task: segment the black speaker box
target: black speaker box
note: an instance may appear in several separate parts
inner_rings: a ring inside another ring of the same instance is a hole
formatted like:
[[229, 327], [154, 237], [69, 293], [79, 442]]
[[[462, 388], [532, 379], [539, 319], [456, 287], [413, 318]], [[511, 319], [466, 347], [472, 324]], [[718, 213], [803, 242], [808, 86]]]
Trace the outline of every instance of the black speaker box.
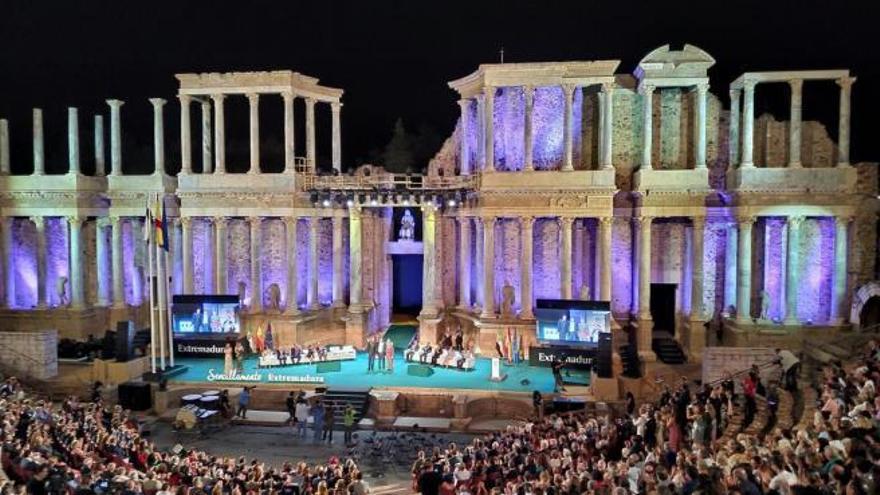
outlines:
[[115, 344], [116, 358], [117, 362], [127, 362], [132, 358], [133, 342], [135, 333], [134, 322], [129, 320], [130, 321], [119, 321], [117, 324], [116, 339]]
[[118, 400], [120, 405], [125, 409], [129, 409], [135, 411], [144, 411], [150, 409], [152, 405], [150, 385], [148, 383], [134, 382], [126, 382], [118, 386]]
[[600, 378], [611, 378], [613, 374], [612, 341], [610, 333], [604, 332], [599, 334], [598, 351], [596, 361], [596, 372]]

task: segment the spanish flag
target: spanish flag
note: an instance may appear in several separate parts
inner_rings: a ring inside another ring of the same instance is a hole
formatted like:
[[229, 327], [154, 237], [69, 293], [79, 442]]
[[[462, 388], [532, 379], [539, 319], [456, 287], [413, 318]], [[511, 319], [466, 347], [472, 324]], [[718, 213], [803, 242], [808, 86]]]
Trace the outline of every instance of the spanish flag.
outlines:
[[167, 219], [164, 198], [160, 200], [160, 196], [157, 194], [156, 201], [156, 209], [157, 215], [154, 221], [156, 230], [155, 237], [157, 246], [167, 251], [169, 250], [167, 226]]

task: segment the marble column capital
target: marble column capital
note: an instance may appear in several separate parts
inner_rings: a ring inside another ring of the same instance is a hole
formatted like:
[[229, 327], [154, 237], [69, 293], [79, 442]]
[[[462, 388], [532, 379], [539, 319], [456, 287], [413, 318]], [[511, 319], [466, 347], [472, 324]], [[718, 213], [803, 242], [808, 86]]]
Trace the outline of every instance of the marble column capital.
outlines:
[[283, 100], [286, 102], [294, 100], [297, 96], [293, 91], [285, 91], [281, 93], [280, 93]]
[[835, 81], [837, 85], [842, 89], [840, 90], [849, 91], [851, 88], [852, 84], [856, 81], [856, 77], [842, 77]]
[[706, 218], [703, 216], [695, 216], [691, 217], [692, 224], [695, 229], [699, 228], [700, 229], [704, 228], [706, 223]]
[[851, 222], [855, 221], [853, 216], [850, 216], [846, 215], [848, 216], [836, 216], [834, 217], [835, 225], [838, 226], [848, 226]]
[[655, 217], [648, 215], [641, 215], [632, 218], [636, 225], [640, 227], [644, 227], [645, 225], [650, 226], [652, 223]]
[[466, 98], [462, 98], [457, 101], [463, 112], [466, 111], [469, 105], [471, 100]]
[[700, 95], [704, 95], [707, 94], [710, 88], [710, 84], [707, 80], [706, 82], [701, 82], [696, 84], [695, 87], [697, 91]]
[[45, 217], [41, 216], [30, 216], [29, 219], [38, 229], [43, 228], [45, 224]]
[[597, 219], [600, 225], [604, 227], [609, 227], [612, 225], [613, 221], [613, 217], [611, 216], [602, 216]]
[[107, 99], [106, 102], [112, 109], [118, 109], [125, 104], [123, 100], [115, 99]]
[[247, 219], [248, 222], [251, 226], [252, 227], [261, 225], [263, 217], [261, 216], [248, 216]]
[[295, 216], [285, 216], [287, 217], [283, 217], [283, 223], [284, 221], [286, 227], [296, 226], [298, 222], [299, 218]]
[[522, 86], [523, 92], [526, 98], [533, 98], [534, 96], [535, 91], [536, 87], [531, 84], [527, 84]]
[[245, 95], [248, 100], [250, 105], [255, 105], [259, 103], [260, 95], [259, 93], [247, 93]]
[[606, 94], [611, 94], [614, 92], [616, 85], [614, 82], [604, 82], [601, 84], [602, 92]]
[[787, 224], [790, 228], [799, 229], [805, 219], [805, 217], [801, 215], [794, 215], [792, 216], [788, 216], [786, 220]]
[[208, 220], [218, 227], [225, 226], [226, 222], [229, 218], [225, 216], [214, 216], [212, 217], [206, 217]]
[[792, 95], [796, 95], [800, 96], [802, 92], [803, 84], [803, 79], [793, 79], [788, 81], [792, 94]]
[[65, 217], [70, 227], [75, 227], [77, 228], [82, 226], [86, 219], [86, 217], [77, 215], [72, 215], [74, 216], [69, 216]]
[[183, 94], [178, 94], [177, 97], [181, 104], [186, 105], [191, 103], [192, 99], [191, 95]]
[[222, 93], [216, 93], [210, 95], [210, 99], [216, 104], [222, 104], [222, 103], [226, 97], [226, 95]]
[[534, 216], [530, 215], [526, 215], [520, 217], [521, 226], [524, 228], [532, 229], [536, 218]]
[[577, 85], [573, 84], [562, 84], [561, 87], [565, 96], [567, 99], [571, 99], [573, 96], [574, 91], [577, 87]]
[[656, 86], [652, 84], [646, 83], [644, 83], [640, 85], [639, 84], [638, 93], [644, 96], [648, 95], [652, 95], [656, 88]]
[[756, 217], [753, 215], [736, 215], [736, 221], [739, 226], [746, 226], [751, 227], [754, 223], [756, 221]]
[[192, 217], [186, 216], [182, 216], [177, 219], [183, 228], [190, 228], [192, 224]]
[[569, 229], [570, 229], [574, 222], [575, 218], [570, 216], [560, 216], [559, 218], [558, 216], [558, 221], [562, 227]]
[[306, 97], [304, 100], [307, 107], [311, 107], [313, 108], [316, 103], [316, 99], [315, 99], [311, 97]]
[[497, 217], [493, 216], [484, 215], [479, 217], [480, 220], [483, 226], [488, 228], [494, 226]]
[[331, 111], [331, 112], [336, 113], [340, 113], [343, 103], [336, 101], [330, 103]]
[[757, 84], [757, 82], [753, 81], [744, 81], [743, 84], [743, 91], [748, 94], [753, 93]]
[[729, 92], [729, 96], [731, 101], [737, 100], [739, 99], [741, 94], [741, 90], [739, 89], [730, 89]]
[[155, 110], [159, 109], [167, 103], [168, 102], [164, 98], [160, 98], [156, 97], [157, 98], [149, 98], [148, 100], [153, 106]]

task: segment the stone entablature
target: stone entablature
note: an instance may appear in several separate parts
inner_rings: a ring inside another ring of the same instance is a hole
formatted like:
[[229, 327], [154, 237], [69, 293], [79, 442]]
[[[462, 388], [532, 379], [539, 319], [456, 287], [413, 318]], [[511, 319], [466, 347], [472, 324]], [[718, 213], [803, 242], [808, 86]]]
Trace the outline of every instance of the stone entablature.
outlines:
[[308, 97], [327, 102], [338, 102], [343, 94], [343, 90], [335, 88], [319, 85], [319, 79], [288, 70], [277, 71], [208, 73], [187, 73], [175, 75], [180, 84], [180, 94], [187, 95], [210, 95], [218, 93], [229, 94], [268, 93], [273, 94], [294, 93], [303, 97]]

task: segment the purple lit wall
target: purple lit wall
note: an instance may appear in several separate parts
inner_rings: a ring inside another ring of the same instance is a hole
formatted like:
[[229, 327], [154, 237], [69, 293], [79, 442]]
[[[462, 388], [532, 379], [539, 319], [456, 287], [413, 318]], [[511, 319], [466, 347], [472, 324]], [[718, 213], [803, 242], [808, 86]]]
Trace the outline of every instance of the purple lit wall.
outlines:
[[621, 315], [628, 314], [635, 311], [635, 301], [633, 295], [634, 285], [633, 272], [634, 252], [632, 248], [634, 240], [632, 224], [629, 218], [622, 218], [613, 220], [612, 227], [612, 310], [615, 314]]
[[332, 279], [333, 275], [332, 266], [332, 222], [330, 218], [322, 218], [319, 222], [318, 237], [319, 235], [318, 250], [319, 254], [318, 261], [318, 272], [319, 276], [318, 285], [318, 299], [322, 305], [329, 305], [332, 301]]
[[522, 87], [504, 87], [495, 101], [495, 157], [497, 170], [513, 171], [522, 170], [524, 163], [524, 145], [523, 141], [524, 111], [524, 93]]
[[69, 273], [68, 260], [68, 231], [66, 219], [58, 217], [46, 217], [45, 222], [46, 256], [48, 303], [50, 307], [59, 305], [60, 301], [56, 287], [59, 277], [66, 277], [68, 281], [66, 289], [68, 298], [72, 295]]
[[804, 221], [800, 229], [801, 249], [801, 266], [800, 285], [798, 293], [798, 315], [802, 322], [811, 321], [818, 324], [826, 322], [830, 314], [830, 303], [834, 263], [833, 259], [834, 251], [834, 220], [828, 216], [820, 218], [809, 218]]
[[495, 264], [495, 286], [496, 300], [500, 303], [503, 299], [503, 289], [506, 284], [510, 284], [514, 289], [514, 294], [516, 295], [515, 308], [521, 308], [522, 302], [520, 298], [521, 292], [520, 261], [521, 257], [519, 220], [507, 218], [500, 218], [497, 223], [495, 231], [496, 235]]
[[[343, 253], [342, 268], [343, 272], [342, 276], [343, 286], [343, 294], [346, 299], [346, 303], [350, 302], [349, 296], [350, 284], [350, 239], [349, 220], [347, 219], [343, 221], [342, 233], [343, 239]], [[362, 248], [364, 241], [362, 237]]]
[[196, 294], [213, 294], [213, 268], [214, 253], [212, 247], [212, 225], [208, 220], [199, 218], [193, 218], [192, 223], [192, 245], [193, 267], [193, 289]]
[[[771, 320], [779, 320], [785, 317], [785, 291], [786, 269], [785, 265], [787, 241], [786, 236], [785, 219], [780, 217], [766, 217], [765, 223], [764, 270], [764, 288], [770, 297], [768, 312]], [[758, 297], [759, 304], [763, 304]]]
[[710, 316], [720, 311], [724, 306], [723, 300], [724, 292], [724, 276], [725, 270], [724, 257], [726, 246], [726, 229], [723, 223], [710, 222], [706, 224], [704, 243], [703, 270], [703, 291], [702, 302], [704, 315]]
[[563, 154], [563, 122], [564, 96], [561, 87], [541, 87], [535, 89], [533, 116], [534, 147], [533, 154], [534, 165], [537, 170], [551, 170], [560, 168]]
[[261, 248], [262, 287], [255, 291], [262, 299], [264, 305], [268, 304], [267, 290], [273, 283], [278, 285], [280, 292], [280, 301], [282, 305], [286, 302], [287, 286], [286, 279], [287, 267], [285, 223], [280, 219], [274, 218], [265, 218], [262, 223], [261, 238], [260, 242]]
[[14, 306], [18, 308], [31, 308], [36, 306], [38, 300], [37, 293], [37, 283], [36, 232], [35, 225], [27, 218], [16, 218], [13, 224], [12, 266], [15, 270], [14, 280], [15, 286], [15, 297]]
[[149, 267], [142, 238], [142, 219], [128, 218], [122, 225], [123, 263], [124, 280], [123, 281], [126, 304], [137, 306], [147, 301], [148, 295], [144, 293], [145, 287], [145, 279], [148, 274], [145, 270]]
[[482, 282], [481, 273], [481, 268], [477, 263], [478, 257], [476, 252], [482, 248], [482, 239], [476, 227], [477, 221], [470, 221], [471, 233], [470, 239], [471, 265], [471, 305], [482, 305], [479, 295]]
[[558, 299], [560, 295], [561, 278], [559, 267], [559, 225], [556, 218], [537, 218], [534, 223], [533, 272], [533, 292], [535, 299]]
[[298, 272], [297, 284], [298, 302], [300, 307], [304, 307], [307, 303], [307, 294], [309, 279], [309, 249], [310, 221], [301, 217], [297, 224], [296, 264]]
[[251, 283], [250, 226], [247, 220], [239, 218], [227, 219], [226, 237], [225, 241], [226, 247], [226, 287], [221, 288], [220, 293], [235, 295], [239, 294], [239, 284], [243, 283], [245, 287], [244, 303], [250, 305], [250, 300], [255, 295], [253, 284]]

